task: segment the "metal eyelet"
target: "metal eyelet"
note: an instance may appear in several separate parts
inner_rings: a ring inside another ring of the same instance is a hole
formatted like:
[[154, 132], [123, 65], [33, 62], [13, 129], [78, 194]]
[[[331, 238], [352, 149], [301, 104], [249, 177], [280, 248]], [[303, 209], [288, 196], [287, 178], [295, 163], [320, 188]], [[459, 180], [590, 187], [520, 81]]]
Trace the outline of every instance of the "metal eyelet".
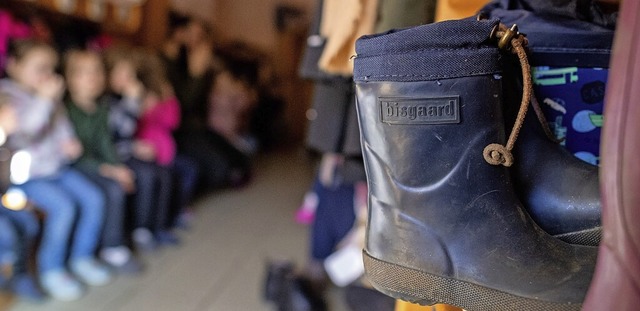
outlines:
[[481, 12], [476, 16], [476, 20], [478, 21], [487, 20], [489, 17], [487, 13], [485, 12]]
[[503, 35], [498, 42], [498, 47], [501, 49], [508, 49], [510, 46], [511, 41], [515, 36], [519, 35], [518, 28], [516, 24], [513, 24], [511, 28], [507, 29]]
[[489, 37], [490, 40], [494, 40], [497, 39], [497, 33], [499, 30], [499, 28], [500, 24], [496, 24], [492, 29], [490, 34]]

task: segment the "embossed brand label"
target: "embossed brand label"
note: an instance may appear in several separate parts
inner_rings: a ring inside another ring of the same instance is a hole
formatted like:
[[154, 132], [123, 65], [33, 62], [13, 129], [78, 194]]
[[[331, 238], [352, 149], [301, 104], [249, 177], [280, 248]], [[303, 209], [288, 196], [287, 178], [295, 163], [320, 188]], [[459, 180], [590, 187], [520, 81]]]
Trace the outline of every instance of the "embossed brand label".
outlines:
[[421, 98], [380, 97], [378, 101], [380, 106], [381, 121], [385, 123], [392, 124], [453, 124], [460, 122], [459, 100], [459, 96], [451, 96], [447, 97]]

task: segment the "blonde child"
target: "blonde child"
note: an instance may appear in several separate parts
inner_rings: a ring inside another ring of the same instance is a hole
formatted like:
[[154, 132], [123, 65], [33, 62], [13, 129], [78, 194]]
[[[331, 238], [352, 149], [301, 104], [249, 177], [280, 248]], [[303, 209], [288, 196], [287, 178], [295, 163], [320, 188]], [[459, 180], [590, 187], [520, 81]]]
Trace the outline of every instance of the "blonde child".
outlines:
[[[0, 91], [9, 94], [16, 111], [18, 122], [17, 130], [9, 138], [8, 144], [14, 149], [23, 151], [29, 155], [29, 175], [20, 180], [16, 180], [17, 186], [46, 214], [40, 247], [37, 256], [37, 267], [41, 285], [46, 292], [56, 299], [68, 301], [78, 299], [83, 295], [84, 289], [80, 281], [90, 285], [105, 285], [112, 279], [109, 271], [94, 258], [104, 220], [104, 197], [101, 191], [81, 174], [67, 165], [82, 155], [82, 148], [59, 103], [64, 89], [63, 79], [53, 72], [58, 60], [56, 52], [46, 44], [31, 40], [13, 42], [11, 46], [7, 66], [8, 79], [0, 80]], [[66, 268], [65, 259], [68, 255], [71, 274]]]
[[154, 160], [157, 165], [156, 172], [164, 178], [168, 175], [174, 182], [173, 191], [174, 196], [169, 207], [168, 215], [157, 217], [155, 221], [155, 230], [157, 235], [171, 235], [170, 229], [178, 224], [178, 215], [185, 226], [191, 212], [187, 208], [196, 186], [198, 171], [197, 163], [185, 155], [176, 153], [176, 143], [172, 134], [180, 124], [180, 105], [175, 95], [166, 73], [161, 59], [157, 55], [149, 53], [145, 58], [146, 60], [140, 70], [140, 79], [146, 89], [146, 93], [143, 103], [143, 112], [139, 121], [137, 138], [153, 147], [154, 155]]
[[134, 172], [121, 162], [117, 154], [108, 125], [110, 103], [108, 98], [104, 96], [106, 85], [106, 72], [101, 56], [94, 52], [79, 50], [74, 50], [66, 53], [64, 71], [68, 89], [68, 94], [65, 103], [72, 124], [83, 146], [84, 153], [73, 165], [96, 184], [105, 193], [106, 205], [106, 218], [102, 238], [102, 248], [100, 252], [101, 259], [107, 263], [115, 270], [121, 273], [136, 273], [141, 271], [141, 265], [126, 244], [125, 218], [126, 214], [126, 197], [128, 193], [133, 193], [136, 189]]
[[148, 250], [155, 248], [158, 244], [179, 244], [178, 238], [164, 226], [166, 221], [171, 199], [172, 180], [170, 172], [160, 167], [156, 163], [157, 150], [149, 141], [136, 138], [136, 134], [139, 130], [138, 123], [142, 113], [143, 101], [150, 103], [151, 99], [144, 84], [139, 78], [141, 67], [150, 60], [142, 57], [141, 52], [130, 50], [122, 47], [107, 54], [110, 90], [120, 99], [112, 102], [110, 109], [110, 129], [117, 145], [121, 160], [132, 170], [136, 173], [136, 182], [137, 192], [133, 201], [134, 217], [133, 222], [134, 226], [133, 235], [134, 242], [139, 249]]
[[[3, 193], [2, 207], [0, 205], [0, 264], [2, 268], [0, 275], [0, 286], [7, 289], [20, 298], [32, 301], [40, 301], [44, 299], [44, 295], [38, 286], [36, 281], [28, 268], [28, 261], [32, 248], [35, 244], [39, 229], [38, 219], [31, 209], [20, 209], [19, 205], [11, 205], [12, 200], [6, 200]], [[6, 138], [18, 128], [17, 116], [10, 97], [0, 92], [0, 148], [5, 149]], [[7, 169], [2, 177], [2, 189], [6, 191], [9, 186], [11, 172], [9, 167], [11, 158], [1, 160], [10, 162], [3, 164], [3, 169]]]

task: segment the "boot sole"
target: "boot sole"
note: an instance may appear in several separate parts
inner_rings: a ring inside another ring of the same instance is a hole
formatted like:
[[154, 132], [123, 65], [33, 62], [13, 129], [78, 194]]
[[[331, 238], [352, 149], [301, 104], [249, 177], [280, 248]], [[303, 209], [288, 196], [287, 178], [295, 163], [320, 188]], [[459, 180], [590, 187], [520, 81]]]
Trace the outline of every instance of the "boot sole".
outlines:
[[435, 275], [414, 269], [401, 266], [380, 260], [363, 251], [363, 255], [366, 275], [374, 287], [381, 292], [391, 297], [412, 303], [416, 303], [424, 306], [442, 303], [460, 307], [469, 311], [477, 310], [514, 311], [512, 310], [527, 311], [553, 310], [562, 311], [577, 311], [581, 309], [582, 304], [568, 303], [558, 303], [542, 301], [518, 296], [464, 281]]
[[556, 235], [554, 237], [559, 239], [570, 244], [590, 246], [598, 246], [600, 242], [602, 234], [602, 227], [595, 227], [595, 228], [574, 232]]

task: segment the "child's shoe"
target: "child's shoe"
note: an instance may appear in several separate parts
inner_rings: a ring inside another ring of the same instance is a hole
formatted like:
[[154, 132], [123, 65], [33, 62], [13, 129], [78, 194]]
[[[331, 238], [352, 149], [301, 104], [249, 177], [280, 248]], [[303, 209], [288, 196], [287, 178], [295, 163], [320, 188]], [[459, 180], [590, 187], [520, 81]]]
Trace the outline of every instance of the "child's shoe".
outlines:
[[295, 217], [295, 221], [300, 224], [305, 225], [309, 225], [313, 224], [315, 217], [315, 211], [311, 211], [306, 209], [299, 209], [296, 213]]
[[300, 207], [296, 213], [295, 219], [297, 223], [305, 225], [309, 225], [313, 224], [315, 217], [316, 210], [319, 202], [318, 196], [315, 192], [311, 191], [306, 193], [304, 197], [303, 202]]
[[130, 249], [125, 246], [119, 246], [115, 247], [109, 247], [105, 248], [100, 251], [100, 258], [114, 270], [118, 273], [123, 274], [140, 274], [143, 270], [143, 266], [141, 262], [136, 258], [135, 258]]
[[155, 250], [158, 246], [155, 240], [153, 235], [149, 229], [143, 228], [135, 228], [132, 234], [132, 237], [136, 250], [141, 251], [147, 252]]
[[155, 238], [158, 243], [162, 245], [171, 245], [175, 246], [180, 244], [180, 240], [177, 235], [170, 231], [166, 230], [161, 230], [155, 233]]
[[76, 277], [86, 284], [93, 286], [102, 286], [108, 284], [112, 279], [111, 274], [107, 268], [96, 260], [92, 258], [83, 258], [71, 260], [70, 265], [70, 269]]
[[43, 291], [38, 287], [37, 283], [32, 276], [25, 273], [14, 275], [10, 281], [9, 286], [12, 293], [23, 299], [33, 302], [40, 302], [44, 301], [46, 297]]
[[83, 296], [84, 292], [83, 286], [66, 271], [61, 269], [59, 270], [55, 270], [44, 272], [41, 276], [41, 283], [43, 290], [56, 300], [65, 301], [74, 301], [79, 299]]
[[9, 263], [7, 264], [0, 264], [0, 288], [4, 288], [9, 284], [9, 280], [10, 280], [13, 274], [13, 263]]
[[193, 209], [189, 208], [185, 208], [179, 215], [176, 222], [176, 227], [185, 230], [190, 230], [192, 226], [195, 216]]

